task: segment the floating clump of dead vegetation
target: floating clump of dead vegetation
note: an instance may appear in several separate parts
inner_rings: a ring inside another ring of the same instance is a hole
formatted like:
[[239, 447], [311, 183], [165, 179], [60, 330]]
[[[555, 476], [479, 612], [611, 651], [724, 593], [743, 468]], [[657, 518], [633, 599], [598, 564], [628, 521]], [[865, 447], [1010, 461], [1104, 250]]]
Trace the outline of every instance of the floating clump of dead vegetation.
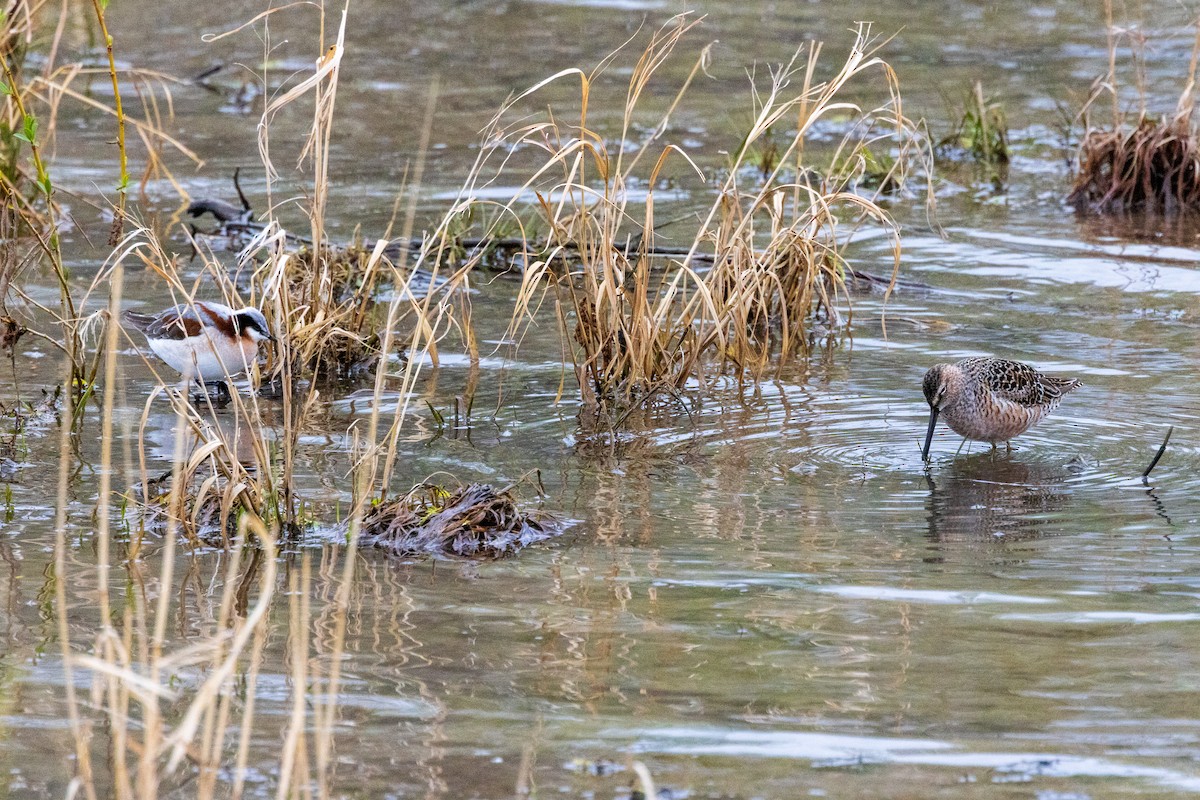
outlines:
[[[1133, 57], [1138, 110], [1124, 110], [1117, 66], [1117, 50], [1121, 36], [1114, 24], [1111, 0], [1105, 0], [1105, 11], [1108, 34], [1109, 65], [1107, 74], [1095, 82], [1079, 116], [1084, 131], [1076, 154], [1074, 182], [1068, 199], [1078, 210], [1103, 213], [1134, 211], [1165, 213], [1200, 209], [1200, 133], [1193, 121], [1197, 72], [1200, 61], [1200, 22], [1196, 22], [1196, 38], [1184, 86], [1174, 111], [1155, 115], [1147, 109], [1144, 69], [1135, 65], [1144, 61], [1144, 36], [1128, 35]], [[1105, 124], [1094, 122], [1091, 109], [1106, 99], [1111, 106], [1111, 121]]]
[[377, 503], [363, 517], [359, 534], [361, 546], [382, 549], [394, 555], [438, 555], [480, 559], [495, 559], [510, 556], [528, 545], [547, 540], [562, 532], [562, 524], [542, 511], [522, 512], [513, 493], [514, 486], [499, 489], [478, 483], [449, 488], [431, 483], [423, 483], [414, 487], [402, 497]]
[[[443, 556], [485, 560], [511, 556], [527, 546], [553, 538], [561, 533], [564, 526], [548, 512], [522, 510], [511, 486], [499, 489], [486, 484], [472, 484], [449, 488], [438, 484], [422, 483], [399, 498], [375, 502], [365, 514], [358, 530], [358, 546], [383, 550], [395, 556]], [[135, 509], [138, 530], [163, 535], [177, 525], [190, 541], [208, 546], [229, 547], [238, 534], [240, 518], [247, 512], [261, 519], [264, 515], [250, 487], [215, 469], [203, 469], [184, 474], [169, 470], [131, 488], [126, 497], [128, 510]], [[304, 530], [297, 528], [293, 534], [302, 535]]]

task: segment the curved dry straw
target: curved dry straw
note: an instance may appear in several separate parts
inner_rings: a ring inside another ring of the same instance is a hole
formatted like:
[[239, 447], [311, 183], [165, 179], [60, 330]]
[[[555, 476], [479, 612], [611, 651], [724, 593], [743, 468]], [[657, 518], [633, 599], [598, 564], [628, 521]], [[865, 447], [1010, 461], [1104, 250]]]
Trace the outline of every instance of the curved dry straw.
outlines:
[[[597, 77], [619, 56], [614, 52], [589, 74], [575, 68], [552, 75], [506, 103], [485, 131], [485, 148], [463, 193], [469, 196], [490, 158], [497, 158], [496, 177], [511, 167], [515, 153], [540, 150], [544, 157], [504, 209], [504, 216], [518, 217], [517, 204], [532, 193], [547, 233], [544, 246], [531, 246], [508, 336], [518, 341], [550, 295], [585, 407], [624, 407], [674, 393], [709, 371], [756, 380], [794, 355], [806, 352], [815, 326], [834, 331], [842, 324], [846, 301], [844, 245], [864, 222], [880, 226], [891, 236], [896, 270], [900, 240], [890, 217], [875, 201], [852, 188], [866, 169], [868, 145], [884, 142], [898, 154], [883, 184], [902, 184], [917, 137], [902, 113], [895, 73], [877, 55], [867, 26], [862, 26], [846, 60], [830, 80], [818, 80], [819, 44], [800, 49], [791, 62], [772, 72], [767, 87], [754, 95], [756, 115], [749, 131], [735, 149], [727, 173], [681, 258], [656, 258], [656, 192], [669, 162], [682, 160], [688, 172], [704, 173], [681, 147], [666, 140], [670, 120], [710, 56], [704, 47], [684, 81], [642, 141], [629, 140], [641, 117], [640, 100], [697, 20], [681, 14], [655, 32], [633, 69], [626, 89], [620, 137], [611, 142], [588, 125]], [[579, 81], [578, 119], [569, 123], [551, 109], [546, 119], [503, 124], [523, 101], [564, 80]], [[856, 121], [829, 163], [837, 166], [817, 175], [805, 161], [805, 139], [819, 120], [833, 113], [853, 115]], [[774, 169], [750, 192], [739, 186], [755, 144], [785, 123], [795, 128]], [[840, 98], [848, 83], [866, 74], [879, 75], [886, 103], [870, 112]], [[630, 186], [647, 187], [644, 201], [631, 200]], [[887, 123], [887, 133], [873, 130], [879, 120]]]

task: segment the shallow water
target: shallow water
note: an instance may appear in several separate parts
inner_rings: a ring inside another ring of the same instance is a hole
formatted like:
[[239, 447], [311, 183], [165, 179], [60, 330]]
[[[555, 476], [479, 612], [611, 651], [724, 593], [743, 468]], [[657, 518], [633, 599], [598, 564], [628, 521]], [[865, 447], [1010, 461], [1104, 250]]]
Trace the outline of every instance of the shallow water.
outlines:
[[[345, 797], [628, 797], [636, 758], [674, 798], [896, 797], [1077, 798], [1174, 797], [1200, 792], [1200, 652], [1191, 644], [1200, 619], [1200, 448], [1196, 430], [1197, 230], [1185, 222], [1080, 220], [1061, 203], [1067, 184], [1053, 101], [1082, 95], [1106, 62], [1100, 12], [1074, 3], [931, 3], [914, 10], [747, 2], [710, 5], [696, 45], [719, 38], [715, 63], [677, 127], [715, 165], [750, 118], [745, 69], [780, 60], [809, 38], [827, 39], [833, 64], [854, 21], [873, 15], [911, 113], [948, 128], [947, 102], [977, 78], [1006, 104], [1017, 152], [1007, 194], [943, 185], [934, 233], [916, 199], [892, 208], [905, 224], [903, 274], [932, 288], [855, 298], [853, 332], [745, 395], [708, 397], [687, 415], [658, 417], [617, 453], [586, 446], [569, 392], [558, 405], [560, 345], [548, 326], [472, 367], [450, 347], [425, 373], [419, 397], [443, 411], [477, 381], [471, 425], [440, 433], [422, 402], [402, 434], [401, 488], [439, 471], [500, 485], [540, 468], [547, 509], [572, 522], [563, 538], [500, 563], [458, 564], [360, 554], [338, 702], [334, 787]], [[668, 2], [356, 3], [338, 104], [330, 230], [383, 232], [406, 164], [415, 157], [430, 79], [439, 76], [439, 101], [419, 207], [431, 217], [449, 201], [474, 157], [475, 134], [506, 95], [566, 66], [589, 65], [634, 33], [680, 9]], [[58, 429], [48, 425], [24, 437], [0, 536], [0, 795], [62, 797], [73, 772], [51, 576]], [[929, 364], [982, 353], [1015, 358], [1085, 381], [1053, 416], [998, 455], [939, 429], [929, 470], [918, 453], [927, 413], [918, 385]], [[180, 163], [176, 174], [193, 196], [228, 196], [234, 166], [252, 198], [261, 198], [254, 130], [262, 105], [237, 102], [243, 78], [232, 66], [213, 79], [220, 91], [176, 87], [177, 134], [207, 162], [196, 175]], [[261, 60], [261, 46], [249, 34], [204, 45], [198, 35], [234, 27], [224, 8], [168, 2], [112, 4], [110, 27], [127, 62], [190, 76], [212, 63]], [[371, 396], [363, 391], [331, 399], [300, 441], [298, 491], [327, 510], [350, 501], [346, 427], [370, 413]], [[97, 591], [92, 526], [99, 444], [85, 436], [70, 490], [72, 640], [83, 650], [92, 638]], [[257, 689], [259, 716], [279, 721], [251, 743], [252, 795], [274, 795], [281, 731], [291, 708], [286, 602], [278, 604]], [[116, 180], [91, 154], [112, 136], [104, 118], [66, 108], [55, 182], [90, 198]], [[1150, 4], [1149, 96], [1171, 107], [1192, 40], [1181, 9]], [[175, 644], [209, 630], [219, 553], [180, 555]], [[282, 557], [280, 589], [306, 556], [314, 559], [310, 594], [319, 656], [326, 644], [339, 555], [334, 545], [311, 544]], [[117, 411], [119, 488], [138, 480], [129, 447], [153, 377], [132, 351], [120, 358], [123, 401]], [[81, 201], [69, 239], [76, 281], [87, 281], [103, 261], [106, 224]], [[518, 287], [502, 278], [481, 286], [472, 303], [481, 341], [500, 339]], [[59, 379], [55, 353], [26, 339], [17, 353], [18, 390], [25, 399]], [[312, 64], [303, 27], [282, 17], [273, 29], [276, 79]], [[147, 456], [168, 469], [175, 421], [165, 404], [149, 417]], [[854, 267], [886, 274], [891, 265], [887, 241], [868, 237], [850, 251]], [[125, 281], [130, 305], [164, 303], [157, 278], [135, 271]], [[150, 183], [146, 210], [167, 217], [179, 203], [167, 182]], [[1149, 489], [1137, 480], [1170, 424], [1176, 433]], [[305, 123], [286, 117], [275, 128], [282, 143]], [[30, 293], [53, 302], [55, 286], [46, 278]], [[692, 64], [684, 57], [667, 71], [681, 78]], [[600, 87], [617, 97], [623, 73]], [[285, 174], [282, 196], [302, 185]], [[191, 796], [186, 779], [170, 796]]]

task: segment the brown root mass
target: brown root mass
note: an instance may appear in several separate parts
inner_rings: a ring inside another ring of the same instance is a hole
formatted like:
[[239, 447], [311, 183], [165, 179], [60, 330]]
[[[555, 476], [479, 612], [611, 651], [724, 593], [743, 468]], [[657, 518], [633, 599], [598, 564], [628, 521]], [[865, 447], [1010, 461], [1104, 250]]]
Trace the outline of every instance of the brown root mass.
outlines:
[[1200, 150], [1196, 131], [1184, 116], [1156, 122], [1144, 117], [1130, 130], [1088, 130], [1081, 143], [1078, 158], [1078, 171], [1069, 201], [1082, 210], [1105, 212], [1143, 210], [1167, 212], [1200, 208]]

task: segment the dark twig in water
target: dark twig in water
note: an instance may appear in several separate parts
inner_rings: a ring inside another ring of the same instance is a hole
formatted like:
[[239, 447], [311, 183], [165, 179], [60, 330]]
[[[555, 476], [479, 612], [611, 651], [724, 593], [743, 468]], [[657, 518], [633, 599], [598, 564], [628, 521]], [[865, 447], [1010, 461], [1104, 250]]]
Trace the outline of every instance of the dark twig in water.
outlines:
[[207, 85], [207, 79], [224, 69], [224, 64], [218, 63], [209, 67], [191, 78], [189, 82], [196, 84], [203, 85]]
[[1169, 441], [1173, 432], [1173, 426], [1170, 426], [1160, 447], [1152, 460], [1141, 476], [1145, 483], [1149, 475], [1161, 459], [1165, 452]]
[[251, 222], [254, 218], [251, 204], [245, 195], [240, 184], [240, 167], [236, 167], [233, 176], [233, 182], [242, 206], [244, 221]]
[[[263, 224], [254, 221], [253, 211], [237, 183], [237, 176], [235, 172], [235, 185], [242, 203], [240, 211], [234, 204], [218, 199], [202, 198], [194, 200], [186, 211], [193, 218], [209, 213], [221, 224], [215, 231], [201, 232], [193, 228], [193, 232], [208, 236], [225, 236], [236, 242], [249, 242], [263, 230]], [[653, 245], [642, 249], [643, 233], [637, 233], [623, 246], [614, 246], [614, 250], [627, 257], [641, 254], [649, 258], [682, 258], [690, 256], [690, 264], [715, 264], [719, 258], [716, 253], [692, 252], [688, 247]], [[535, 253], [541, 246], [539, 242], [517, 237], [461, 237], [454, 244], [468, 254], [481, 249], [518, 255], [529, 255], [531, 245]], [[929, 285], [921, 282], [878, 275], [864, 271], [846, 268], [846, 278], [869, 288], [885, 289], [889, 286], [904, 289], [929, 289]], [[388, 244], [384, 251], [385, 256], [393, 259], [421, 248], [424, 242], [395, 239]], [[286, 233], [289, 246], [299, 249], [312, 247], [311, 239]], [[578, 245], [573, 242], [564, 242], [557, 245], [563, 252], [578, 252]], [[368, 253], [374, 246], [374, 240], [366, 239], [357, 247]], [[337, 249], [349, 250], [345, 247], [333, 246]]]

